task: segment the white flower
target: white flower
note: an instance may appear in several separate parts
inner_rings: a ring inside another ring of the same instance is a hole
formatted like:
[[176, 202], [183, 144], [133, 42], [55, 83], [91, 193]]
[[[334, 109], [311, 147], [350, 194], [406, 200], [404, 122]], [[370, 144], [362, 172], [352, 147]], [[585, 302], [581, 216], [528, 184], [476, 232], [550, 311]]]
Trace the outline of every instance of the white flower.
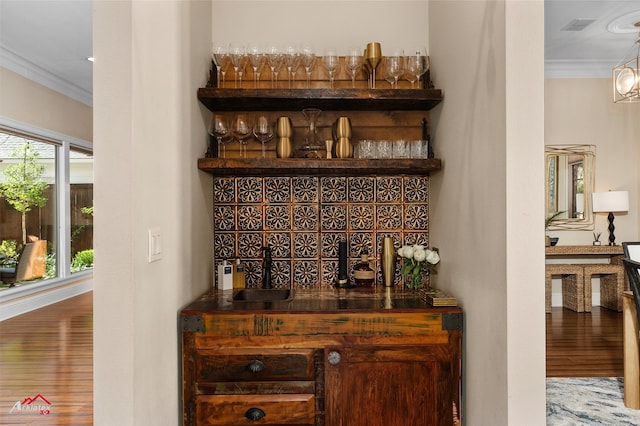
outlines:
[[404, 257], [403, 253], [404, 249], [404, 246], [403, 246], [399, 248], [397, 252], [398, 256], [403, 257]]
[[413, 258], [414, 254], [414, 250], [413, 247], [409, 246], [404, 246], [402, 249], [402, 256], [409, 259]]
[[434, 265], [438, 263], [440, 260], [440, 258], [437, 252], [432, 250], [427, 250], [426, 257], [427, 262]]
[[425, 249], [424, 245], [420, 245], [417, 244], [413, 245], [413, 249], [416, 250], [423, 250]]
[[417, 262], [421, 262], [425, 260], [427, 255], [426, 250], [425, 252], [424, 248], [416, 248], [414, 251], [414, 258]]

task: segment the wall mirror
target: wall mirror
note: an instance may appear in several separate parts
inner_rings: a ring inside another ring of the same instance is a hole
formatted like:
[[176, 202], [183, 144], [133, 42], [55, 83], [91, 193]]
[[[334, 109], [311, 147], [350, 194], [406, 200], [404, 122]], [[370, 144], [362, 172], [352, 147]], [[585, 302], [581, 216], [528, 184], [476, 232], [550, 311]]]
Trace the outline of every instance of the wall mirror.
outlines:
[[594, 225], [591, 196], [594, 188], [595, 164], [595, 145], [546, 145], [545, 149], [546, 175], [546, 219], [556, 214], [558, 215], [551, 221], [548, 230], [594, 230]]

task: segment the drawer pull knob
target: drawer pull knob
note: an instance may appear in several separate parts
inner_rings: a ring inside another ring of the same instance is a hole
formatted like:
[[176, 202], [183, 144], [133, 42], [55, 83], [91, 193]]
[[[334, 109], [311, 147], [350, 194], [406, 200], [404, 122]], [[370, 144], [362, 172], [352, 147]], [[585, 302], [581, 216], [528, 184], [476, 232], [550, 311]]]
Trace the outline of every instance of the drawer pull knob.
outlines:
[[252, 421], [256, 421], [261, 419], [265, 417], [266, 413], [262, 410], [254, 407], [255, 408], [250, 408], [245, 414], [246, 418]]
[[333, 366], [338, 365], [341, 361], [341, 356], [339, 352], [335, 351], [330, 351], [327, 358], [328, 359], [328, 363]]
[[258, 360], [252, 360], [247, 366], [248, 370], [253, 373], [257, 373], [262, 371], [266, 368], [265, 367], [264, 363]]

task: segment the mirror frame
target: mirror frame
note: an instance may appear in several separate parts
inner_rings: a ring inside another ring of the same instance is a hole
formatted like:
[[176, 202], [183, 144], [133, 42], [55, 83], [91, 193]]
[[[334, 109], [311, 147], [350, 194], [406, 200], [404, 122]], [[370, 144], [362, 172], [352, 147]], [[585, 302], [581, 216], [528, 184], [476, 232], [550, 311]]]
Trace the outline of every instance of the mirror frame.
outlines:
[[575, 144], [571, 145], [545, 145], [545, 215], [548, 214], [551, 197], [550, 191], [552, 186], [550, 164], [550, 158], [562, 155], [579, 155], [584, 157], [583, 166], [584, 182], [583, 190], [585, 203], [584, 210], [584, 218], [564, 218], [554, 219], [549, 226], [548, 230], [594, 230], [594, 217], [592, 209], [592, 194], [594, 190], [595, 170], [595, 145], [586, 145]]

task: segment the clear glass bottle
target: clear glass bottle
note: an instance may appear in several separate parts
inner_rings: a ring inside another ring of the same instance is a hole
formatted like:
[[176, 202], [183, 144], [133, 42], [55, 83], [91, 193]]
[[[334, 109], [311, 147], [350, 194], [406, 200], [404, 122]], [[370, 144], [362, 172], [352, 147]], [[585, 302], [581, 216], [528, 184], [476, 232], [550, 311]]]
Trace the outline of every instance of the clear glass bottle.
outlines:
[[369, 262], [368, 253], [365, 252], [361, 254], [361, 261], [354, 266], [353, 275], [354, 273], [354, 281], [357, 287], [373, 287], [375, 280], [375, 272], [370, 266]]

